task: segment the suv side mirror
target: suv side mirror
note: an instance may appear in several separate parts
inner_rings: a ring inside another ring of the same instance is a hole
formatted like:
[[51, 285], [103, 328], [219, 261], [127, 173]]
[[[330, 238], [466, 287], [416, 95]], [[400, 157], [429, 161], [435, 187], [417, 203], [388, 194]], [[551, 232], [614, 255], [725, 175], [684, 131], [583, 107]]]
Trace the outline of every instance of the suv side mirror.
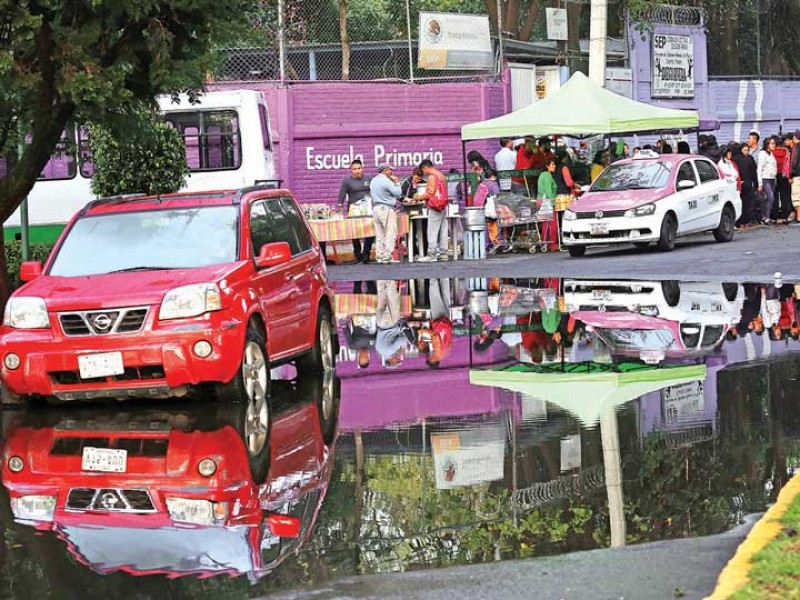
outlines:
[[21, 282], [28, 282], [40, 276], [41, 276], [43, 269], [41, 261], [26, 261], [21, 264], [19, 278]]
[[694, 188], [697, 184], [692, 180], [682, 180], [677, 183], [677, 188], [680, 192], [680, 190], [685, 190]]
[[294, 516], [273, 513], [268, 515], [266, 519], [267, 524], [270, 531], [273, 535], [284, 538], [297, 538], [300, 532], [301, 522], [299, 518]]
[[287, 262], [291, 259], [291, 250], [287, 242], [271, 242], [273, 243], [264, 244], [260, 249], [258, 257], [255, 260], [256, 267], [260, 268], [271, 267]]

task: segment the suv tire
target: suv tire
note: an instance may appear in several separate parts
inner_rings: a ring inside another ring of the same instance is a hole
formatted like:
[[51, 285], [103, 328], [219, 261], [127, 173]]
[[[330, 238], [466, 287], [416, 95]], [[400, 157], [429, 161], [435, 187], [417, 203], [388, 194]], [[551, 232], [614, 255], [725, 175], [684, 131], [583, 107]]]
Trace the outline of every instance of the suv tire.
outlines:
[[324, 304], [319, 306], [315, 331], [315, 342], [311, 351], [298, 359], [298, 371], [321, 373], [329, 372], [335, 370], [336, 354], [336, 344], [335, 339], [336, 329], [329, 309]]

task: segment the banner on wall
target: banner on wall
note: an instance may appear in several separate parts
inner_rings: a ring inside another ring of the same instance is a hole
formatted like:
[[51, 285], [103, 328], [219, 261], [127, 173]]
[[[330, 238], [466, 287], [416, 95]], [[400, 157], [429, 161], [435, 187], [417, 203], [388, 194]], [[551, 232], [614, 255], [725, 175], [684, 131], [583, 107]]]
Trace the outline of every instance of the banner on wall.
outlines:
[[693, 98], [695, 94], [694, 77], [694, 53], [693, 40], [691, 36], [665, 34], [654, 34], [652, 38], [652, 75], [651, 98]]
[[448, 13], [419, 12], [419, 32], [418, 67], [423, 69], [442, 70], [492, 70], [494, 66], [489, 19], [488, 15], [473, 15]]

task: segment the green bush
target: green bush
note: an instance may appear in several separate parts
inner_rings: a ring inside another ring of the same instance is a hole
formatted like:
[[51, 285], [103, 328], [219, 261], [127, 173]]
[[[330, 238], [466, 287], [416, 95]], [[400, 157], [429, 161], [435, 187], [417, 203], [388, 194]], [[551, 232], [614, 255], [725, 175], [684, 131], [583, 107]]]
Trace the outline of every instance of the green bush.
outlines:
[[131, 193], [155, 194], [176, 192], [186, 185], [185, 178], [189, 171], [183, 139], [175, 128], [144, 111], [134, 115], [128, 128], [110, 128], [94, 124], [90, 131], [90, 141], [95, 169], [91, 184], [93, 193], [98, 196], [109, 196]]
[[[20, 266], [22, 262], [22, 245], [20, 241], [6, 241], [4, 245], [6, 263], [12, 289], [15, 289], [20, 286], [19, 276]], [[36, 243], [30, 245], [29, 260], [38, 260], [44, 263], [47, 259], [54, 245], [51, 243]]]

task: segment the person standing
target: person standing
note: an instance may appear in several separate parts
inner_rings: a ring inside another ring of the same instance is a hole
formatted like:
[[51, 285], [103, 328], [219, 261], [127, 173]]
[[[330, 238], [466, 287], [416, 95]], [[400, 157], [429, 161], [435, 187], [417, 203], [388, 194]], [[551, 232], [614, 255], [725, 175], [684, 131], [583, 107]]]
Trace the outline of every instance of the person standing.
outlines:
[[383, 163], [378, 167], [379, 175], [372, 179], [370, 183], [370, 189], [373, 205], [373, 218], [375, 227], [376, 249], [376, 259], [378, 263], [383, 264], [400, 262], [392, 258], [396, 242], [397, 232], [397, 216], [395, 210], [398, 198], [402, 197], [403, 192], [399, 183], [399, 179], [392, 174], [393, 168], [387, 163]]
[[792, 203], [797, 217], [800, 217], [800, 130], [795, 130], [793, 133], [790, 156], [790, 168], [791, 190]]
[[[350, 163], [350, 175], [343, 180], [341, 184], [338, 199], [339, 208], [343, 215], [348, 215], [349, 207], [357, 203], [363, 202], [370, 192], [370, 178], [364, 177], [362, 160], [356, 159]], [[362, 239], [353, 239], [352, 242], [356, 261], [365, 264], [369, 263], [371, 251], [375, 238], [369, 237]]]
[[749, 133], [748, 138], [747, 145], [749, 146], [750, 150], [749, 154], [758, 165], [758, 157], [761, 151], [760, 146], [760, 134], [754, 130]]
[[426, 189], [424, 193], [415, 195], [415, 200], [423, 200], [427, 202], [427, 220], [428, 254], [419, 261], [441, 261], [448, 260], [448, 226], [447, 217], [448, 197], [446, 177], [434, 167], [432, 160], [426, 159], [418, 165], [427, 179]]
[[761, 215], [762, 223], [767, 224], [772, 224], [771, 214], [775, 200], [775, 185], [777, 173], [777, 163], [775, 158], [773, 152], [777, 145], [776, 139], [773, 136], [764, 140], [763, 149], [759, 152], [757, 161], [758, 169], [758, 191], [760, 196], [759, 200], [761, 208]]
[[757, 166], [753, 160], [749, 155], [749, 148], [748, 144], [741, 144], [733, 143], [733, 151], [732, 158], [738, 169], [741, 179], [741, 197], [743, 210], [738, 225], [744, 229], [751, 225], [758, 224], [760, 220], [756, 198], [756, 190], [758, 185], [757, 176]]
[[[513, 140], [509, 138], [504, 138], [500, 140], [501, 148], [494, 156], [495, 166], [495, 171], [512, 171], [515, 169], [517, 156], [513, 149]], [[511, 191], [511, 178], [504, 177], [499, 180], [500, 190], [507, 191]]]
[[776, 182], [776, 200], [772, 217], [776, 219], [778, 223], [786, 223], [794, 221], [795, 217], [791, 200], [791, 186], [789, 177], [790, 169], [790, 150], [789, 145], [791, 141], [791, 135], [785, 135], [777, 139], [777, 145], [773, 152], [778, 167]]

